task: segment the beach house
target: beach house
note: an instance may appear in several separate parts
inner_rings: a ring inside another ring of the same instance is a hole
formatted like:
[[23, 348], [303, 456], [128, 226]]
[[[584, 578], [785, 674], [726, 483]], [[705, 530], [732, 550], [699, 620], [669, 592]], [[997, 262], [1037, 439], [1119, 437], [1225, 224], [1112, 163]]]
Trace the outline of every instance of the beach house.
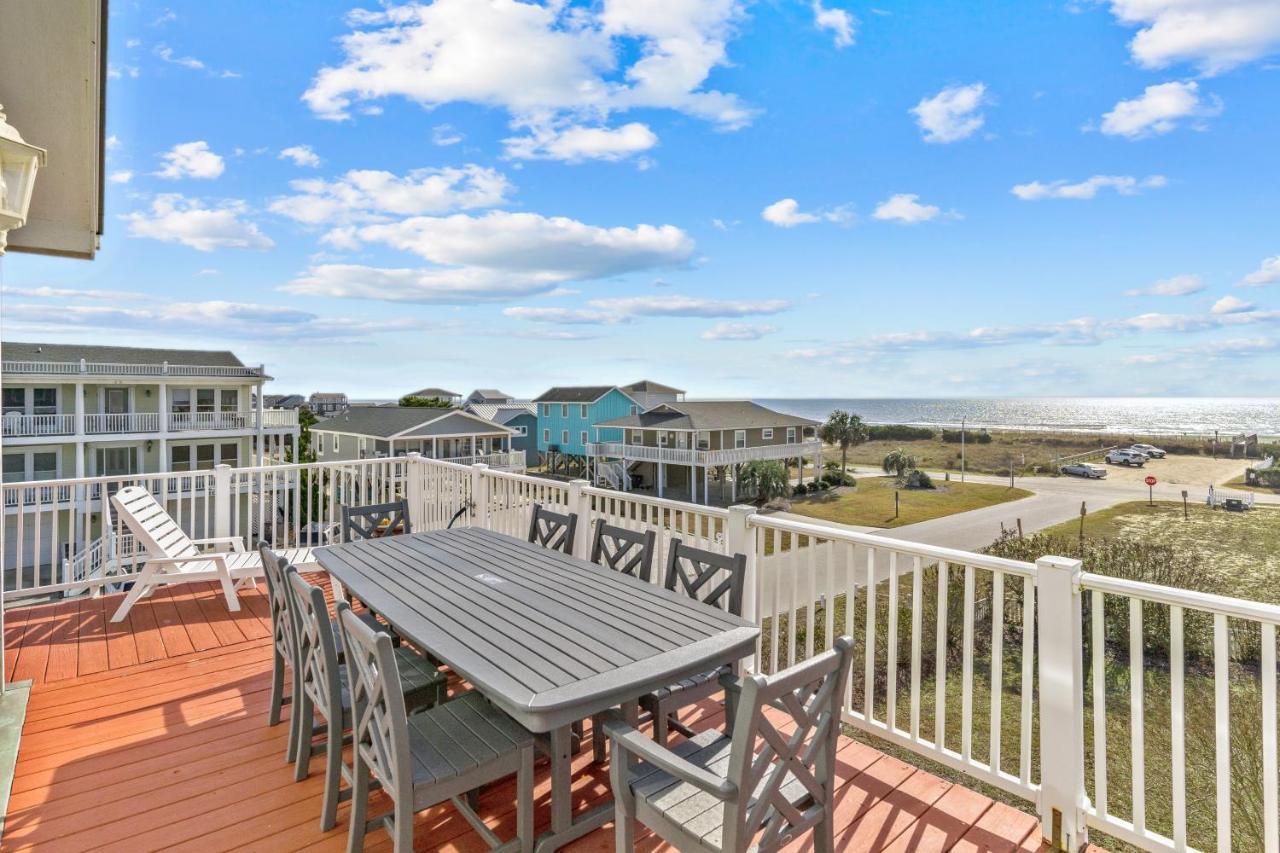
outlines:
[[601, 441], [620, 441], [622, 433], [616, 429], [599, 430], [596, 425], [601, 422], [641, 411], [641, 405], [619, 386], [554, 386], [533, 400], [537, 407], [537, 449], [544, 463], [553, 472], [583, 476], [587, 475], [588, 445]]
[[495, 468], [524, 470], [524, 452], [513, 452], [510, 442], [515, 430], [463, 410], [450, 408], [381, 406], [353, 406], [340, 414], [321, 421], [312, 427], [312, 444], [319, 461], [334, 462], [400, 456], [414, 451], [430, 458], [469, 464], [483, 462]]
[[523, 452], [525, 467], [538, 466], [539, 460], [537, 444], [537, 423], [536, 404], [507, 398], [507, 402], [468, 402], [464, 407], [465, 411], [511, 429], [510, 450]]

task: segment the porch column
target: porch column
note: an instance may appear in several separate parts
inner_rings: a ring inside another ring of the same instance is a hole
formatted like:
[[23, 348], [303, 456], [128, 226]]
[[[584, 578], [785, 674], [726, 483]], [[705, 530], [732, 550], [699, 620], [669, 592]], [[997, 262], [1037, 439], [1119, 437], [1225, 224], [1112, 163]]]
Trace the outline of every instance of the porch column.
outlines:
[[79, 381], [75, 384], [74, 415], [75, 451], [76, 478], [85, 478], [85, 416], [84, 383]]
[[665, 475], [665, 466], [663, 462], [659, 461], [658, 463], [657, 476], [657, 483], [658, 497], [664, 497]]
[[[264, 465], [265, 449], [263, 421], [264, 423], [264, 403], [263, 382], [260, 381], [256, 386], [257, 440], [259, 459], [258, 465]], [[265, 364], [259, 367], [261, 372], [265, 376]]]
[[709, 466], [703, 466], [703, 503], [709, 505]]
[[736, 483], [738, 476], [738, 466], [736, 463], [732, 466], [732, 478], [730, 490], [730, 504], [736, 503]]
[[432, 458], [439, 459], [438, 450], [438, 439], [434, 435], [431, 439], [431, 454]]
[[697, 503], [697, 469], [696, 465], [690, 465], [690, 477], [689, 479], [692, 503]]

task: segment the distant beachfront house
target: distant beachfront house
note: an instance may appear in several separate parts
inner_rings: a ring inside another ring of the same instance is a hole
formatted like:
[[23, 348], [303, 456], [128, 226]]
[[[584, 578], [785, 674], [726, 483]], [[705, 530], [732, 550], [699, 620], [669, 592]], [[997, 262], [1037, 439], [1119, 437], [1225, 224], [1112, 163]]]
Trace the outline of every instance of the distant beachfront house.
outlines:
[[545, 465], [563, 473], [587, 473], [588, 446], [596, 442], [621, 441], [621, 431], [614, 429], [599, 430], [597, 426], [600, 422], [638, 412], [641, 408], [635, 399], [617, 386], [556, 386], [536, 397], [533, 402], [537, 405], [537, 448]]
[[386, 406], [355, 406], [312, 427], [312, 444], [319, 461], [327, 462], [398, 456], [417, 451], [427, 458], [448, 460], [462, 464], [486, 463], [495, 468], [524, 470], [523, 453], [512, 453], [511, 441], [516, 430], [459, 409]]
[[264, 407], [270, 409], [294, 410], [299, 409], [308, 403], [306, 398], [299, 394], [268, 394], [264, 396]]
[[516, 402], [515, 398], [497, 389], [476, 389], [464, 400], [464, 405], [503, 404], [508, 404]]
[[346, 394], [338, 392], [315, 392], [310, 395], [307, 405], [311, 412], [320, 417], [326, 417], [345, 410], [350, 405]]
[[529, 402], [510, 401], [505, 403], [468, 403], [464, 410], [490, 421], [505, 426], [513, 431], [510, 441], [511, 450], [524, 452], [525, 466], [530, 467], [538, 465], [536, 404]]
[[811, 459], [816, 473], [821, 470], [821, 442], [815, 437], [819, 422], [777, 412], [750, 401], [680, 401], [596, 422], [597, 431], [615, 437], [603, 438], [588, 445], [589, 469], [595, 482], [621, 489], [652, 488], [660, 496], [674, 495], [706, 503], [713, 483], [723, 500], [734, 501], [741, 465], [758, 460], [793, 460], [800, 466]]
[[410, 397], [415, 397], [430, 400], [438, 400], [454, 407], [460, 407], [463, 399], [459, 393], [436, 387], [429, 387], [410, 392], [403, 396]]
[[622, 390], [635, 400], [641, 411], [646, 410], [663, 403], [678, 402], [685, 398], [686, 391], [648, 380], [641, 380], [622, 387]]

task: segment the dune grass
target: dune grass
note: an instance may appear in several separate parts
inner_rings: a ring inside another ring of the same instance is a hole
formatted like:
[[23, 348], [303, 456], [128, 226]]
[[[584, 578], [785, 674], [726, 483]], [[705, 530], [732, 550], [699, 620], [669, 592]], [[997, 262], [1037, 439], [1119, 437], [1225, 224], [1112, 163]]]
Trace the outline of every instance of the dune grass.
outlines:
[[[893, 477], [859, 478], [856, 488], [840, 488], [818, 495], [792, 500], [790, 513], [842, 524], [887, 528], [897, 527], [977, 509], [1031, 496], [1028, 490], [986, 484], [937, 481], [935, 490], [919, 490], [897, 489]], [[898, 513], [895, 517], [894, 491], [899, 493]]]

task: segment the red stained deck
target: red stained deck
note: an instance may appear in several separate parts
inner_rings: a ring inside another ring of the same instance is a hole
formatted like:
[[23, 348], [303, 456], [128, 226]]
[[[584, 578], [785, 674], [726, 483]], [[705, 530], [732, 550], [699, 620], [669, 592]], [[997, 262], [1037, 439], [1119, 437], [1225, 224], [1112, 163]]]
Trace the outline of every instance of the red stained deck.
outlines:
[[[232, 615], [214, 587], [161, 590], [139, 603], [120, 626], [106, 622], [121, 597], [77, 600], [7, 612], [4, 665], [10, 678], [34, 680], [3, 840], [3, 849], [138, 851], [165, 849], [344, 850], [348, 805], [340, 807], [338, 828], [323, 835], [318, 828], [322, 784], [318, 757], [308, 780], [297, 784], [283, 758], [288, 725], [266, 726], [270, 673], [269, 615], [261, 592], [242, 592], [242, 611]], [[1009, 851], [1039, 848], [1038, 824], [1033, 817], [885, 755], [858, 741], [841, 739], [837, 849], [852, 851], [893, 850]], [[480, 851], [484, 843], [449, 805], [419, 814], [416, 849], [437, 851]], [[593, 766], [588, 748], [578, 756], [573, 783], [577, 809], [609, 796], [607, 766]], [[481, 799], [482, 815], [505, 838], [514, 827], [514, 782], [487, 789]], [[613, 850], [612, 825], [567, 848], [574, 851]], [[721, 724], [723, 710], [712, 702], [686, 715], [696, 728]], [[549, 822], [549, 786], [543, 772], [537, 791], [539, 827]], [[378, 832], [368, 839], [367, 849], [390, 850], [388, 836]], [[652, 836], [641, 836], [638, 847], [646, 852], [664, 848]]]

